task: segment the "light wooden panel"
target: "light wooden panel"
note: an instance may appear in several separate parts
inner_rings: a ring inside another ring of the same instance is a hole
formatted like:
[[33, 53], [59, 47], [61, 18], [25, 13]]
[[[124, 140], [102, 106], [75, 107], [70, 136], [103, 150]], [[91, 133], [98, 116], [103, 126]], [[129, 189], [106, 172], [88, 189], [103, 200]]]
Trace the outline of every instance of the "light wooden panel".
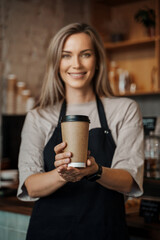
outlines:
[[[155, 50], [156, 58], [157, 71], [158, 77], [158, 87], [160, 90], [160, 40], [159, 38], [156, 42], [156, 46]], [[160, 0], [156, 0], [156, 35], [159, 36], [160, 36]]]
[[[160, 88], [160, 22], [160, 0], [130, 1], [128, 1], [124, 4], [120, 4], [120, 0], [116, 5], [107, 5], [107, 1], [102, 0], [98, 6], [98, 1], [96, 1], [96, 17], [94, 20], [96, 26], [103, 35], [105, 45], [107, 54], [107, 65], [109, 66], [110, 61], [116, 61], [120, 68], [127, 70], [131, 73], [137, 85], [139, 91], [143, 93], [148, 92], [157, 92]], [[146, 29], [142, 24], [136, 22], [134, 18], [136, 12], [140, 9], [146, 7], [155, 9], [156, 13], [156, 35], [152, 37], [148, 36]], [[112, 33], [116, 33], [124, 33], [124, 40], [117, 43], [112, 43], [110, 37]], [[99, 20], [105, 23], [105, 29], [102, 29]], [[153, 84], [153, 79], [154, 77], [154, 87]], [[105, 14], [105, 9], [107, 10]]]
[[[136, 22], [134, 18], [135, 13], [140, 9], [146, 7], [146, 6], [151, 8], [155, 9], [155, 0], [148, 0], [146, 1], [141, 1], [128, 4], [120, 5], [117, 6], [110, 9], [111, 11], [110, 13], [113, 24], [113, 28], [115, 25], [117, 29], [117, 31], [121, 31], [125, 33], [126, 40], [127, 39], [137, 39], [142, 38], [145, 36], [147, 36], [147, 32], [145, 28], [142, 24]], [[111, 25], [110, 21], [109, 23], [108, 21], [108, 25]], [[117, 26], [116, 24], [117, 22]]]
[[[156, 65], [156, 61], [155, 56], [154, 45], [149, 46], [151, 47], [145, 46], [147, 47], [138, 46], [125, 49], [125, 48], [117, 50], [108, 55], [110, 61], [116, 61], [119, 67], [125, 70], [128, 70], [136, 84], [138, 90], [150, 91], [153, 90], [152, 87], [152, 72], [154, 67], [155, 69]], [[156, 81], [155, 86], [157, 86], [157, 73], [156, 71], [154, 76]], [[157, 87], [155, 87], [155, 90], [157, 90]]]

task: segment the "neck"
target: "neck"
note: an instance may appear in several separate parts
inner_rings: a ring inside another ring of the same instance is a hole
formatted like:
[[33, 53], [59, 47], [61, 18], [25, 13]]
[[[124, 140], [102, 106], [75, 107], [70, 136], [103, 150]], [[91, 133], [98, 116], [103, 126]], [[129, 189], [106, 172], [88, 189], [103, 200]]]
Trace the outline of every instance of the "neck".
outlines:
[[72, 103], [76, 104], [88, 102], [95, 100], [95, 93], [94, 93], [92, 88], [87, 89], [86, 91], [82, 91], [78, 89], [74, 89], [74, 91], [72, 88], [71, 92], [69, 89], [66, 89], [66, 99], [67, 103]]

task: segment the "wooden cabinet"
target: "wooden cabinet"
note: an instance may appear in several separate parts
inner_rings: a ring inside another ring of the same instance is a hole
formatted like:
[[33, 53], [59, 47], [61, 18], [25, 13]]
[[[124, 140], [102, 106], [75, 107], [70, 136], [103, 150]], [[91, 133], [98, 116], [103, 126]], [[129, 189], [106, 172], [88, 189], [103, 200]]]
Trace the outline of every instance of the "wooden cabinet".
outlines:
[[[113, 1], [105, 0], [93, 0], [91, 6], [92, 13], [91, 16], [91, 23], [97, 30], [100, 34], [102, 38], [106, 50], [108, 71], [110, 71], [111, 62], [116, 62], [118, 68], [125, 71], [129, 71], [130, 78], [136, 87], [136, 90], [131, 93], [130, 90], [125, 90], [125, 92], [118, 93], [118, 95], [132, 95], [155, 94], [160, 94], [160, 0], [148, 0], [142, 1], [130, 0], [111, 0]], [[155, 32], [149, 35], [148, 31], [142, 24], [137, 22], [134, 18], [135, 15], [139, 9], [145, 8], [147, 7], [155, 10], [156, 18], [156, 23]]]

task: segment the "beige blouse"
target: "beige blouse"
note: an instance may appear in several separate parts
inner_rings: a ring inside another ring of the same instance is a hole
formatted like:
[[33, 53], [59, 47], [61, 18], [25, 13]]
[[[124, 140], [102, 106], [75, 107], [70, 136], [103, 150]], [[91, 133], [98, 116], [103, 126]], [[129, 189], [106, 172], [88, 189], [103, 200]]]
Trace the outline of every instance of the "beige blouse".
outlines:
[[[128, 98], [119, 98], [115, 97], [113, 98], [102, 98], [102, 100], [108, 124], [117, 147], [114, 154], [111, 167], [118, 169], [125, 169], [130, 173], [135, 181], [135, 183], [131, 191], [127, 196], [137, 197], [143, 194], [143, 182], [144, 146], [144, 137], [142, 121], [142, 117], [138, 106], [136, 102]], [[53, 133], [58, 121], [61, 104], [60, 102], [53, 107], [49, 107], [46, 109], [38, 111], [35, 109], [28, 112], [25, 121], [22, 132], [22, 137], [19, 155], [19, 186], [17, 194], [18, 198], [24, 201], [34, 201], [39, 198], [30, 198], [24, 185], [26, 178], [32, 174], [39, 172], [44, 172], [43, 150]], [[100, 127], [100, 123], [96, 104], [96, 100], [91, 102], [79, 104], [67, 104], [67, 115], [71, 114], [87, 115], [91, 121], [90, 125], [90, 129]]]

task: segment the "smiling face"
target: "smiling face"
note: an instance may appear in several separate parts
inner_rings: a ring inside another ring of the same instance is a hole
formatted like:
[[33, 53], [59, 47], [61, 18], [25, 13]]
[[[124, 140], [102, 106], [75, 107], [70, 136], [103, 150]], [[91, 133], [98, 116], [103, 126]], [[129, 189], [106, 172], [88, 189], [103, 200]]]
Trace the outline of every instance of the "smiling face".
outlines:
[[60, 70], [60, 75], [65, 84], [66, 90], [74, 89], [85, 90], [85, 91], [91, 87], [91, 82], [95, 72], [96, 60], [95, 53], [92, 42], [90, 36], [85, 33], [79, 33], [71, 35], [67, 38], [64, 44], [62, 52], [62, 56], [61, 58], [59, 72]]

